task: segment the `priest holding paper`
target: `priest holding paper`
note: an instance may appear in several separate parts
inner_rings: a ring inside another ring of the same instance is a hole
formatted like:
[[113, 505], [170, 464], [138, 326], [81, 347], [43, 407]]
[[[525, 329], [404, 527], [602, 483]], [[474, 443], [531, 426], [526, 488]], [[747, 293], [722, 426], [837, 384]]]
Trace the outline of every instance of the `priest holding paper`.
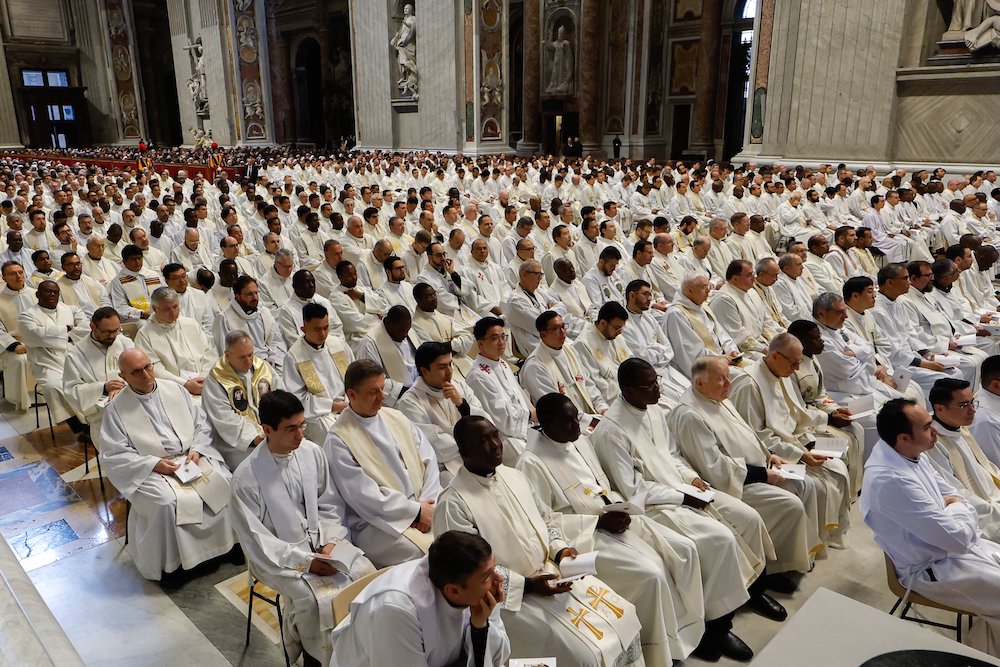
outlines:
[[[621, 594], [634, 603], [643, 626], [642, 643], [646, 667], [669, 666], [672, 660], [683, 660], [696, 648], [704, 631], [704, 602], [699, 561], [694, 542], [642, 515], [642, 509], [634, 505], [624, 511], [611, 511], [617, 505], [627, 507], [623, 497], [613, 491], [588, 437], [581, 434], [578, 410], [568, 397], [551, 392], [536, 402], [542, 431], [532, 431], [530, 445], [517, 466], [531, 483], [536, 498], [544, 509], [559, 513], [565, 538], [585, 552], [597, 549], [600, 553], [598, 574]], [[748, 659], [752, 654], [748, 650], [742, 655]]]
[[350, 541], [344, 522], [345, 506], [330, 476], [326, 458], [320, 446], [304, 437], [305, 408], [292, 393], [277, 390], [262, 397], [259, 412], [265, 439], [233, 473], [233, 524], [254, 575], [284, 598], [284, 649], [293, 662], [303, 650], [305, 665], [328, 665], [331, 652], [330, 633], [333, 628], [332, 598], [341, 588], [353, 581], [374, 571], [374, 567]]
[[369, 584], [352, 602], [349, 618], [338, 626], [333, 635], [334, 651], [331, 667], [385, 667], [389, 665], [440, 667], [502, 667], [510, 654], [511, 647], [500, 613], [500, 605], [505, 601], [492, 547], [480, 536], [458, 531], [449, 531], [437, 537], [424, 558], [399, 565]]
[[715, 488], [741, 499], [758, 511], [774, 544], [775, 557], [766, 564], [771, 578], [786, 584], [778, 574], [790, 571], [806, 572], [810, 570], [814, 559], [825, 548], [818, 535], [815, 488], [808, 479], [794, 480], [781, 475], [780, 468], [785, 462], [783, 458], [767, 449], [750, 425], [742, 418], [729, 400], [730, 385], [728, 360], [724, 357], [704, 356], [697, 361], [692, 370], [692, 387], [669, 417], [669, 426], [682, 451], [698, 473]]
[[369, 360], [359, 360], [349, 365], [344, 380], [349, 406], [340, 414], [324, 446], [332, 476], [348, 507], [347, 519], [354, 541], [379, 568], [394, 565], [422, 557], [432, 541], [431, 524], [438, 496], [441, 491], [438, 464], [433, 448], [424, 435], [400, 412], [383, 406], [385, 379], [383, 367]]
[[[791, 377], [800, 366], [804, 357], [802, 345], [791, 333], [781, 333], [771, 339], [766, 356], [745, 368], [746, 372], [733, 380], [732, 403], [740, 414], [756, 432], [768, 450], [788, 462], [805, 464], [805, 470], [815, 489], [817, 500], [819, 536], [830, 547], [845, 549], [844, 538], [849, 526], [849, 514], [851, 502], [849, 471], [841, 456], [845, 455], [848, 442], [846, 435], [827, 428], [827, 413], [810, 413]], [[819, 452], [824, 440], [832, 440], [838, 446], [843, 442], [843, 449], [824, 454]]]
[[283, 376], [285, 387], [303, 403], [306, 417], [306, 436], [313, 442], [324, 442], [338, 415], [348, 404], [342, 378], [348, 367], [354, 360], [354, 355], [342, 338], [330, 335], [330, 317], [326, 307], [318, 303], [306, 303], [302, 308], [301, 335], [291, 346], [283, 364]]
[[640, 622], [632, 604], [597, 577], [594, 569], [581, 578], [557, 583], [557, 571], [581, 555], [562, 536], [559, 517], [538, 504], [529, 481], [520, 471], [502, 466], [503, 448], [500, 432], [484, 417], [472, 416], [461, 419], [453, 431], [464, 465], [441, 498], [433, 526], [436, 536], [453, 529], [480, 535], [493, 546], [506, 598], [500, 615], [511, 639], [513, 657], [555, 656], [559, 663], [582, 667], [621, 667], [644, 664], [640, 641]]
[[212, 444], [210, 427], [204, 413], [181, 386], [169, 381], [157, 382], [148, 356], [140, 350], [131, 349], [119, 356], [119, 372], [127, 384], [111, 401], [106, 409], [101, 428], [101, 456], [104, 470], [112, 484], [133, 504], [128, 527], [130, 551], [141, 575], [150, 580], [160, 580], [181, 568], [190, 570], [200, 563], [228, 553], [235, 543], [228, 507], [231, 492], [229, 484], [230, 474], [219, 453]]

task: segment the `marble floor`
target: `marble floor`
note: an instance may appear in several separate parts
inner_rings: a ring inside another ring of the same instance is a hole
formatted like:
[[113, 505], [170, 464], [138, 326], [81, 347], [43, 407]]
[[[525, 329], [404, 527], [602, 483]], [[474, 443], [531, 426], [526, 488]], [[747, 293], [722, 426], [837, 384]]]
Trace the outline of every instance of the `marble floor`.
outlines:
[[[98, 477], [93, 449], [86, 466], [83, 451], [66, 427], [57, 427], [52, 438], [43, 409], [41, 420], [45, 428], [36, 429], [34, 413], [19, 414], [4, 410], [0, 401], [0, 533], [16, 553], [25, 570], [86, 664], [103, 667], [168, 666], [186, 663], [206, 667], [283, 665], [280, 648], [254, 625], [249, 648], [244, 648], [246, 612], [216, 590], [216, 584], [238, 575], [246, 568], [225, 563], [210, 567], [179, 589], [171, 591], [140, 577], [123, 543], [125, 502], [109, 482]], [[888, 610], [894, 601], [886, 586], [883, 556], [854, 508], [846, 550], [834, 550], [801, 580], [799, 591], [792, 596], [775, 595], [793, 615], [819, 587], [825, 587], [881, 610]], [[737, 614], [733, 629], [758, 653], [783, 626], [747, 611]], [[928, 612], [927, 617], [941, 621], [954, 620], [940, 613]], [[691, 657], [684, 665], [710, 665]], [[715, 665], [741, 665], [724, 659]], [[950, 633], [927, 627], [928, 632]]]

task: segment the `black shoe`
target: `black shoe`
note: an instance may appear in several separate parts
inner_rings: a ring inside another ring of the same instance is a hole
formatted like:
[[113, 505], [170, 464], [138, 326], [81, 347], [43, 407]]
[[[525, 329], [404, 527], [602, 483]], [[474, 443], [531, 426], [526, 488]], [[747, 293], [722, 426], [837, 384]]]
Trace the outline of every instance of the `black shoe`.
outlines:
[[716, 662], [722, 657], [723, 652], [719, 645], [719, 642], [710, 637], [706, 634], [702, 639], [698, 646], [692, 653], [694, 657], [707, 662]]
[[730, 631], [720, 638], [716, 643], [723, 656], [741, 662], [748, 662], [753, 658], [754, 654], [751, 648], [736, 635]]
[[241, 566], [246, 564], [246, 560], [240, 545], [236, 544], [224, 557], [230, 564]]
[[796, 592], [798, 587], [796, 583], [790, 578], [782, 574], [768, 574], [766, 580], [766, 588], [775, 592], [785, 594], [792, 594]]
[[761, 593], [750, 598], [748, 605], [752, 610], [765, 617], [775, 621], [784, 621], [787, 617], [787, 612], [783, 606], [775, 600], [766, 594]]

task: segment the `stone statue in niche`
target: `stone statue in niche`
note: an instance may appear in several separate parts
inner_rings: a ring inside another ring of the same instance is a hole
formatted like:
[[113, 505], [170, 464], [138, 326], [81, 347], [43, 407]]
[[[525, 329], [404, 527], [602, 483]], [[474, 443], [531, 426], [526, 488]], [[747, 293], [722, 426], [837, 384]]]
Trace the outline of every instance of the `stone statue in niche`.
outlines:
[[566, 26], [560, 25], [557, 30], [556, 39], [545, 44], [547, 51], [551, 52], [551, 63], [548, 84], [545, 90], [545, 94], [558, 95], [571, 95], [574, 91], [574, 58], [573, 47], [566, 35]]
[[192, 44], [184, 48], [190, 53], [192, 60], [192, 74], [187, 80], [187, 85], [193, 101], [197, 115], [205, 117], [209, 116], [209, 108], [203, 49], [201, 37], [197, 37]]
[[418, 98], [419, 90], [418, 70], [416, 60], [416, 39], [417, 35], [415, 17], [412, 4], [406, 4], [403, 9], [403, 17], [399, 28], [390, 42], [390, 46], [396, 49], [399, 74], [399, 78], [396, 85], [400, 93], [405, 97]]
[[[986, 0], [977, 15], [978, 24], [974, 24], [965, 31], [965, 42], [970, 51], [976, 51], [989, 46], [1000, 48], [1000, 0]], [[956, 11], [959, 6], [956, 2]]]
[[951, 18], [947, 33], [961, 33], [976, 27], [981, 20], [983, 0], [954, 0]]

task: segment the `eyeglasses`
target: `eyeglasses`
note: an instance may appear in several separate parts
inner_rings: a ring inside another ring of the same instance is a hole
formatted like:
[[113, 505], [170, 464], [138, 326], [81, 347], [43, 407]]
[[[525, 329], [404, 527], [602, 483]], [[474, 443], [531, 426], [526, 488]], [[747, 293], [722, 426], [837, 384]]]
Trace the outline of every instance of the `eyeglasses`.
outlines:
[[485, 337], [486, 342], [495, 343], [499, 341], [507, 341], [507, 334], [496, 334], [489, 336]]
[[974, 400], [970, 401], [964, 401], [957, 404], [956, 405], [957, 408], [964, 410], [969, 408], [978, 409], [979, 405], [979, 400]]
[[776, 353], [783, 358], [794, 368], [798, 368], [801, 364], [801, 360], [794, 360], [790, 358], [786, 355], [779, 351], [776, 351]]

